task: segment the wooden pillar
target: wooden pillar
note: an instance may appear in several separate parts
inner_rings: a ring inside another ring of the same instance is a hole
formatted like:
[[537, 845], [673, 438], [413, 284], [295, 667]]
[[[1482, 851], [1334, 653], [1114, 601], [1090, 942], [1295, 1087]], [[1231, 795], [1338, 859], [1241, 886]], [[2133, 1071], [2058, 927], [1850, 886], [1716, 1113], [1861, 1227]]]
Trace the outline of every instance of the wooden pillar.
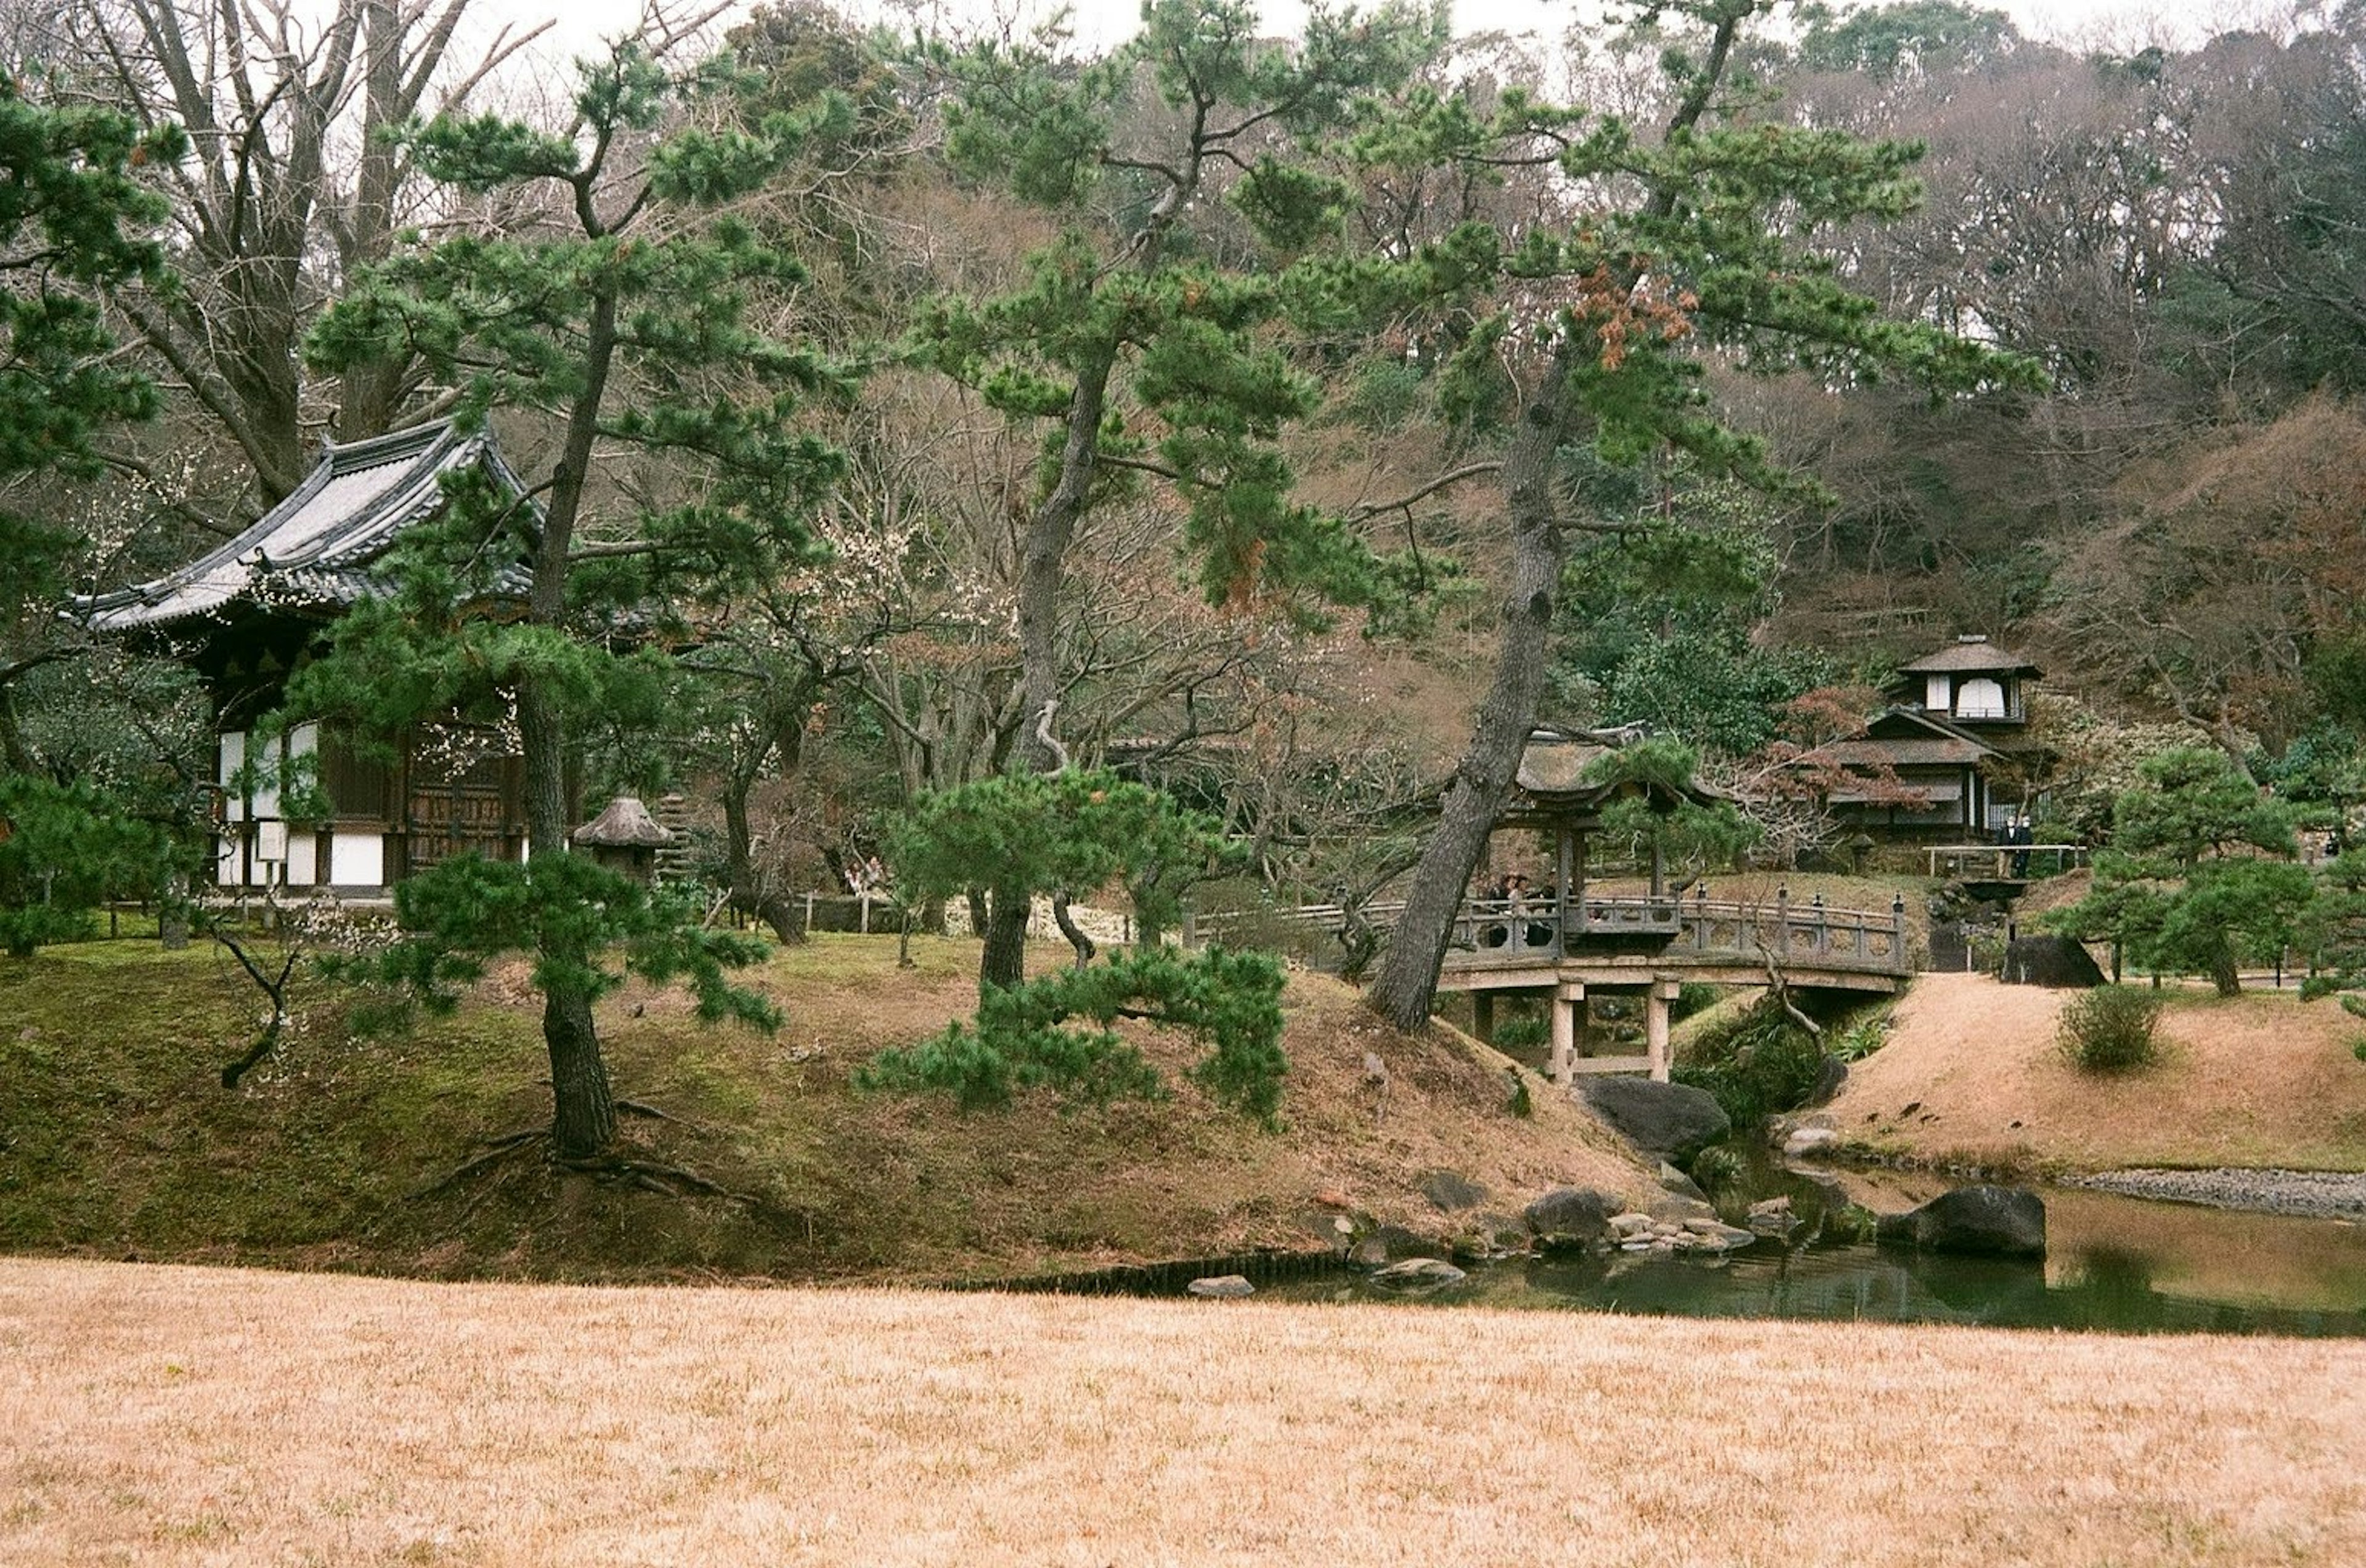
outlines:
[[1679, 982], [1669, 977], [1652, 981], [1647, 1002], [1646, 1031], [1650, 1077], [1653, 1082], [1669, 1082], [1671, 1066], [1671, 1010], [1679, 988]]
[[1651, 846], [1651, 894], [1655, 900], [1664, 893], [1664, 859], [1662, 846], [1655, 837]]
[[1583, 1004], [1585, 994], [1583, 983], [1565, 981], [1556, 985], [1551, 1002], [1551, 1050], [1549, 1073], [1555, 1084], [1566, 1087], [1571, 1081], [1576, 1033], [1576, 1009]]
[[1566, 953], [1566, 938], [1570, 917], [1572, 867], [1572, 834], [1569, 824], [1564, 820], [1556, 823], [1556, 878], [1554, 912], [1555, 956], [1560, 956]]
[[1473, 990], [1471, 994], [1473, 1016], [1473, 1033], [1482, 1042], [1492, 1043], [1494, 1032], [1495, 1018], [1495, 998], [1492, 992], [1484, 990]]

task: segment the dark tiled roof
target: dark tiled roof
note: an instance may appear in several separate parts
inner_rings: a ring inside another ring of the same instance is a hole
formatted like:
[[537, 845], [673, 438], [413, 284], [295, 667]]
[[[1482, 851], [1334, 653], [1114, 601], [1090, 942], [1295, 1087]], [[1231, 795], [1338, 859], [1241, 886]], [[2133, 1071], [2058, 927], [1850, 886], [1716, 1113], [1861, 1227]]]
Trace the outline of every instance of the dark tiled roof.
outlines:
[[[367, 568], [389, 551], [400, 529], [433, 513], [442, 502], [441, 476], [481, 461], [490, 464], [499, 480], [522, 494], [524, 487], [501, 461], [489, 432], [463, 432], [445, 420], [344, 446], [330, 446], [299, 488], [241, 534], [196, 560], [157, 580], [81, 600], [77, 607], [98, 631], [120, 631], [221, 615], [242, 601], [332, 608], [355, 603], [373, 587]], [[523, 592], [525, 584], [522, 569], [504, 573], [503, 590]]]

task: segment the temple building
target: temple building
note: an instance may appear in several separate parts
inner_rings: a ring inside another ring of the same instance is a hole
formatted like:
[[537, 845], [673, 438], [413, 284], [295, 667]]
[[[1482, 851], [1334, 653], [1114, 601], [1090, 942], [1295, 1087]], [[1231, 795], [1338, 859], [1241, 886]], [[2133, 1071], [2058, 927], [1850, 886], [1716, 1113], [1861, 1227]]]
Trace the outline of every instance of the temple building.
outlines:
[[[345, 445], [327, 445], [305, 482], [247, 529], [189, 564], [153, 581], [81, 600], [74, 609], [93, 628], [189, 663], [208, 688], [216, 712], [217, 884], [229, 889], [331, 887], [344, 896], [374, 897], [409, 874], [462, 852], [515, 860], [524, 854], [524, 782], [513, 738], [498, 726], [450, 722], [414, 728], [386, 759], [310, 722], [291, 728], [283, 739], [257, 736], [256, 722], [278, 705], [289, 674], [310, 661], [322, 631], [359, 600], [387, 586], [380, 565], [405, 531], [443, 514], [445, 478], [475, 468], [508, 494], [523, 498], [526, 489], [501, 458], [490, 433], [439, 422]], [[282, 745], [295, 756], [312, 755], [326, 815], [290, 819], [278, 789]], [[487, 614], [520, 606], [531, 582], [522, 566], [503, 569]]]

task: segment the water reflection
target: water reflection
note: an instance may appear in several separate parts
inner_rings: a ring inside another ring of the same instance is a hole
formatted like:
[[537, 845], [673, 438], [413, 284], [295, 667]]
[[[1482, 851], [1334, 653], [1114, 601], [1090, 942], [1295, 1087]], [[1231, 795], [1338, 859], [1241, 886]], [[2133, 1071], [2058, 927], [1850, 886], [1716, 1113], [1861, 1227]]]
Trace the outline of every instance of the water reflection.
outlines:
[[[2110, 1331], [2366, 1336], [2366, 1230], [2343, 1223], [2222, 1213], [2103, 1194], [2047, 1190], [2051, 1254], [2045, 1263], [1914, 1254], [1864, 1246], [1784, 1247], [1767, 1242], [1716, 1264], [1623, 1255], [1561, 1260], [1518, 1260], [1474, 1269], [1467, 1283], [1422, 1298], [1427, 1304], [1603, 1310], [1664, 1315], [1925, 1322]], [[1392, 1300], [1350, 1275], [1274, 1283], [1260, 1293], [1289, 1300]]]

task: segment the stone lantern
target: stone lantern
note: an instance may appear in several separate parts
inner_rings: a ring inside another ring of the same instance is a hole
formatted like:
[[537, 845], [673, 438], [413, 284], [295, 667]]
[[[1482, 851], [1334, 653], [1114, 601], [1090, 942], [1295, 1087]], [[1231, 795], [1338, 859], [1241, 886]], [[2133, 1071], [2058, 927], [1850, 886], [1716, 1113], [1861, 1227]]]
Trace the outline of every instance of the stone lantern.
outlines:
[[569, 840], [578, 848], [589, 850], [597, 863], [647, 884], [654, 882], [659, 851], [674, 843], [677, 835], [656, 820], [642, 801], [630, 795], [618, 795], [593, 820], [574, 829]]

